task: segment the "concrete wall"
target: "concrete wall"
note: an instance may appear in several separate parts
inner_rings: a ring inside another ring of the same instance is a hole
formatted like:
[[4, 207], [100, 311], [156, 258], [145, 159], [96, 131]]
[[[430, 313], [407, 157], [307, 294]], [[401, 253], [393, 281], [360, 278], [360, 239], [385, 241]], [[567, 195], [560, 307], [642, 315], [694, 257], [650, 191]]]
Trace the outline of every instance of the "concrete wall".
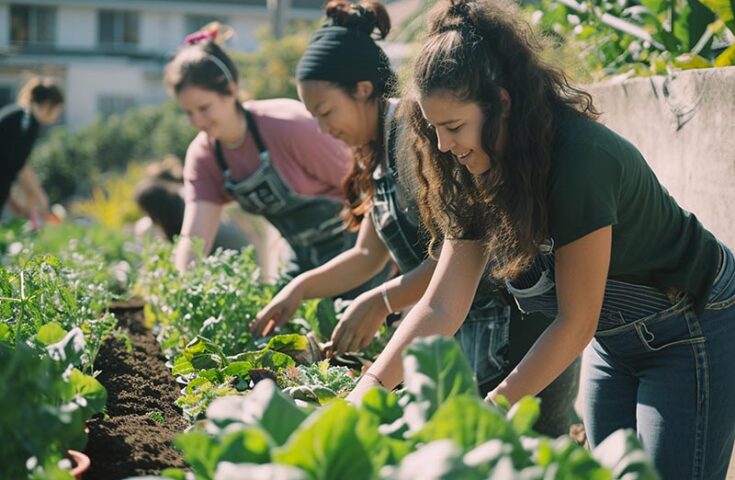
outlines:
[[97, 43], [97, 10], [89, 7], [68, 7], [57, 9], [57, 22], [56, 20], [57, 32], [56, 39], [58, 48], [87, 49], [92, 49], [96, 47]]
[[639, 78], [627, 80], [613, 80], [590, 87], [598, 107], [603, 113], [602, 122], [628, 139], [639, 148], [661, 182], [684, 208], [694, 213], [704, 225], [730, 247], [735, 246], [735, 67], [680, 72], [668, 77]]
[[98, 116], [98, 100], [100, 96], [108, 96], [131, 97], [138, 100], [146, 91], [147, 84], [142, 71], [123, 64], [87, 64], [77, 63], [68, 66], [65, 85], [67, 100], [67, 121], [70, 126], [78, 126], [86, 123]]

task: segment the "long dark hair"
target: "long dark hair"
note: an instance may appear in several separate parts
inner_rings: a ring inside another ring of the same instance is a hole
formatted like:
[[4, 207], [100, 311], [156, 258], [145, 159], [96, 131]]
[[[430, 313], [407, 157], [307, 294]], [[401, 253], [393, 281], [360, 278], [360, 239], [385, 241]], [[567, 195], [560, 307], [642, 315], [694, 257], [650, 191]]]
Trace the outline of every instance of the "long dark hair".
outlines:
[[[558, 110], [569, 109], [591, 118], [597, 117], [590, 94], [572, 86], [563, 72], [545, 63], [541, 58], [541, 47], [513, 5], [502, 0], [441, 0], [429, 13], [427, 34], [414, 65], [412, 99], [404, 105], [407, 124], [406, 144], [415, 156], [421, 216], [435, 243], [438, 228], [449, 238], [470, 238], [483, 241], [491, 258], [491, 273], [497, 278], [512, 278], [525, 269], [536, 254], [538, 245], [548, 234], [548, 178]], [[481, 176], [472, 176], [452, 155], [438, 150], [436, 133], [423, 118], [417, 99], [432, 94], [447, 94], [458, 101], [476, 103], [483, 111], [482, 147], [493, 159], [490, 170]], [[511, 104], [506, 126], [507, 139], [503, 152], [494, 152], [501, 125], [501, 88], [509, 93]]]
[[[371, 206], [374, 194], [374, 182], [372, 176], [384, 150], [383, 118], [388, 98], [396, 94], [397, 82], [394, 72], [387, 67], [379, 70], [379, 79], [373, 82], [373, 92], [369, 100], [377, 103], [379, 112], [378, 138], [369, 145], [353, 148], [353, 162], [349, 172], [343, 181], [347, 204], [342, 214], [348, 230], [356, 231]], [[362, 0], [357, 5], [344, 0], [332, 0], [325, 7], [326, 16], [331, 19], [333, 25], [368, 30], [379, 39], [384, 39], [390, 31], [391, 23], [386, 8], [377, 0]], [[356, 85], [337, 82], [331, 82], [353, 98], [356, 92]]]
[[134, 195], [135, 200], [140, 207], [151, 219], [154, 223], [160, 226], [169, 241], [173, 241], [175, 235], [179, 235], [183, 222], [185, 203], [180, 193], [181, 184], [160, 178], [152, 178], [141, 181], [136, 187]]

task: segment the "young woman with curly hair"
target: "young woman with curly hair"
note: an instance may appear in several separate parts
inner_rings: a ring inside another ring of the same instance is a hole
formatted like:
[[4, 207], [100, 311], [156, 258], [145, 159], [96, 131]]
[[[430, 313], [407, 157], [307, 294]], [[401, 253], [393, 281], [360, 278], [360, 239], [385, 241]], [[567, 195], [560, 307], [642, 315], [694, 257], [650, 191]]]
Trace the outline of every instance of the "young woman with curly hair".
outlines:
[[420, 189], [419, 206], [426, 224], [444, 237], [441, 253], [426, 294], [404, 321], [404, 335], [396, 335], [352, 395], [357, 398], [378, 379], [391, 388], [401, 379], [400, 353], [412, 337], [441, 329], [447, 335], [464, 319], [480, 279], [488, 275], [504, 283], [524, 312], [543, 312], [556, 318], [518, 365], [488, 396], [489, 402], [501, 394], [514, 403], [523, 396], [537, 394], [585, 350], [585, 427], [593, 447], [618, 428], [635, 428], [664, 478], [712, 479], [725, 477], [735, 437], [735, 348], [735, 262], [732, 253], [669, 195], [635, 147], [595, 120], [597, 113], [588, 94], [570, 85], [564, 73], [541, 60], [539, 47], [515, 8], [497, 0], [440, 0], [428, 17], [428, 31], [413, 68], [414, 102], [409, 106], [408, 143], [414, 151]]

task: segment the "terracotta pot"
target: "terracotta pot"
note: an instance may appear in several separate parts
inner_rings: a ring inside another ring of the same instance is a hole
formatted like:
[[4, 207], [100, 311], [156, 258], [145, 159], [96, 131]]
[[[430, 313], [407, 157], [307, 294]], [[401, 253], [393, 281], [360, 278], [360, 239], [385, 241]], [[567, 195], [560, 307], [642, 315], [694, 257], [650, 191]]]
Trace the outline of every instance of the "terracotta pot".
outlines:
[[73, 461], [73, 466], [70, 472], [77, 480], [81, 480], [84, 473], [89, 469], [91, 462], [89, 457], [83, 453], [78, 451], [72, 450], [67, 450], [67, 456]]

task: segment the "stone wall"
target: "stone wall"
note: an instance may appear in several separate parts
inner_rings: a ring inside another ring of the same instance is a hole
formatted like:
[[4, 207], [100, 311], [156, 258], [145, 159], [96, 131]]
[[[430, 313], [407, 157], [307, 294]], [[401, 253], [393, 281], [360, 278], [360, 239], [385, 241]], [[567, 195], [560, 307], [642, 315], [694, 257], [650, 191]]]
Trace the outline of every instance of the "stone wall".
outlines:
[[684, 208], [694, 213], [706, 227], [731, 248], [735, 248], [735, 67], [679, 72], [667, 77], [636, 78], [625, 80], [612, 80], [589, 87], [602, 114], [601, 121], [628, 139], [640, 149], [662, 183]]

